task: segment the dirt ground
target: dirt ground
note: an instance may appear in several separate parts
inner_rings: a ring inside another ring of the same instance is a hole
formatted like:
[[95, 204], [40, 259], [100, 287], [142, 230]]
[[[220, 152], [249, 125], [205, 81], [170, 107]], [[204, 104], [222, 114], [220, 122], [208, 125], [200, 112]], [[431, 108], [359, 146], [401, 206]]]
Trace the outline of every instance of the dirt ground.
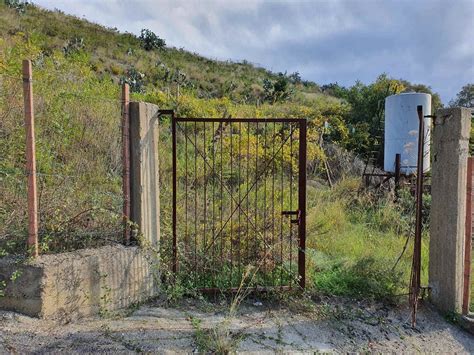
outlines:
[[445, 321], [442, 317], [425, 305], [420, 306], [417, 329], [409, 327], [410, 312], [406, 306], [388, 306], [380, 303], [358, 302], [345, 299], [321, 298], [314, 300], [301, 300], [279, 301], [251, 298], [242, 303], [233, 315], [229, 315], [229, 304], [223, 301], [215, 302], [187, 299], [172, 307], [156, 302], [118, 314], [79, 320], [67, 325], [33, 318], [10, 312], [0, 312], [0, 346], [2, 353], [91, 353], [95, 352], [110, 353], [179, 353], [225, 351], [248, 353], [299, 352], [349, 352], [353, 351], [474, 353], [474, 337], [457, 327]]

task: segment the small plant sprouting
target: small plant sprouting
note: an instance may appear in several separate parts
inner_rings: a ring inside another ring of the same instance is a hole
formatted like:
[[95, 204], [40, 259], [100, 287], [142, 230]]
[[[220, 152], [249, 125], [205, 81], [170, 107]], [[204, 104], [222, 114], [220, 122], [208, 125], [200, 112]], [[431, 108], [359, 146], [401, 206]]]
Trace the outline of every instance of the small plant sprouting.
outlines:
[[99, 274], [100, 281], [102, 285], [101, 286], [101, 293], [99, 311], [99, 315], [102, 317], [106, 317], [110, 316], [110, 306], [112, 301], [111, 294], [112, 290], [111, 288], [106, 282], [108, 275], [105, 273], [101, 274]]

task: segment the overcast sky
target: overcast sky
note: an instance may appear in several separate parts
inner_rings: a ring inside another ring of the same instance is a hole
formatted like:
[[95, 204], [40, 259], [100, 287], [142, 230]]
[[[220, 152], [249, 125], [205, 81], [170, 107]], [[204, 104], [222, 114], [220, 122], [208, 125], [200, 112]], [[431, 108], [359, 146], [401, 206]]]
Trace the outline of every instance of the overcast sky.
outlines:
[[299, 72], [303, 78], [321, 84], [335, 82], [345, 85], [352, 85], [357, 79], [369, 84], [381, 73], [386, 72], [392, 77], [406, 79], [415, 83], [425, 83], [441, 94], [444, 104], [454, 97], [464, 84], [474, 82], [474, 0], [392, 0], [346, 0], [305, 1], [219, 0], [69, 0], [65, 1], [35, 0], [33, 2], [49, 9], [59, 8], [64, 11], [110, 27], [139, 34], [141, 28], [148, 28], [166, 40], [168, 45], [179, 47], [213, 58], [240, 60], [245, 59], [274, 71]]

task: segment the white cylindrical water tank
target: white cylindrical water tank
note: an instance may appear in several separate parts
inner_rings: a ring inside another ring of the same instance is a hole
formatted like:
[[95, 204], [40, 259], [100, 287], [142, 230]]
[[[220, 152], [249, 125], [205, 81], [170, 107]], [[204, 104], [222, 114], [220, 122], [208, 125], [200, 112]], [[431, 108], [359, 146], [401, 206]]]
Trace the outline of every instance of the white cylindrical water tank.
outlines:
[[[418, 142], [419, 120], [417, 110], [417, 106], [421, 105], [423, 108], [423, 115], [431, 115], [431, 95], [423, 93], [404, 93], [390, 96], [385, 99], [385, 129], [384, 152], [384, 170], [388, 172], [395, 172], [395, 160], [396, 154], [401, 154], [401, 173], [406, 174], [411, 174], [416, 173], [417, 167]], [[424, 117], [424, 134], [423, 171], [426, 172], [430, 170], [430, 145], [431, 119], [428, 117]]]

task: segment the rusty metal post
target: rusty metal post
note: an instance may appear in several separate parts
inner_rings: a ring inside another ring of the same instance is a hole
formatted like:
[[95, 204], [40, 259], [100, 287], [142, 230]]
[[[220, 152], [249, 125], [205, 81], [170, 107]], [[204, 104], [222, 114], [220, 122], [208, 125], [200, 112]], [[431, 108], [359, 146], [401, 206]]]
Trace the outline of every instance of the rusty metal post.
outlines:
[[473, 156], [468, 158], [467, 173], [467, 180], [466, 203], [466, 211], [465, 234], [464, 266], [463, 299], [462, 312], [466, 316], [469, 312], [470, 300], [471, 264], [472, 242], [472, 196], [473, 174], [473, 166], [474, 160]]
[[305, 287], [305, 259], [306, 227], [306, 184], [307, 180], [306, 171], [307, 149], [306, 144], [307, 122], [305, 118], [304, 120], [300, 120], [299, 139], [299, 170], [298, 174], [299, 182], [298, 210], [299, 214], [298, 232], [299, 236], [298, 263], [299, 285], [303, 290]]
[[172, 231], [173, 247], [172, 251], [173, 257], [172, 269], [173, 273], [176, 273], [178, 269], [177, 240], [177, 230], [176, 226], [177, 220], [177, 212], [176, 214], [177, 206], [177, 156], [177, 149], [176, 122], [174, 112], [172, 114], [172, 168], [173, 182], [172, 203], [173, 207], [172, 214]]
[[395, 195], [398, 199], [398, 194], [400, 185], [401, 167], [401, 154], [399, 153], [397, 153], [395, 157]]
[[417, 106], [417, 110], [419, 121], [418, 147], [417, 168], [416, 193], [416, 205], [415, 238], [414, 243], [413, 258], [411, 288], [412, 323], [413, 328], [416, 324], [416, 316], [418, 299], [421, 283], [421, 254], [422, 220], [423, 173], [424, 128], [423, 106]]
[[34, 126], [34, 106], [33, 99], [32, 76], [32, 66], [30, 60], [23, 60], [23, 82], [24, 104], [25, 125], [26, 133], [26, 171], [28, 182], [28, 239], [27, 244], [31, 252], [32, 256], [38, 256], [39, 251], [38, 244], [38, 207], [37, 194], [36, 171], [35, 143]]
[[122, 86], [122, 156], [123, 174], [122, 178], [123, 196], [123, 216], [124, 228], [123, 232], [125, 245], [130, 245], [130, 227], [129, 222], [131, 214], [130, 199], [130, 121], [130, 110], [130, 100], [129, 85], [125, 82]]

